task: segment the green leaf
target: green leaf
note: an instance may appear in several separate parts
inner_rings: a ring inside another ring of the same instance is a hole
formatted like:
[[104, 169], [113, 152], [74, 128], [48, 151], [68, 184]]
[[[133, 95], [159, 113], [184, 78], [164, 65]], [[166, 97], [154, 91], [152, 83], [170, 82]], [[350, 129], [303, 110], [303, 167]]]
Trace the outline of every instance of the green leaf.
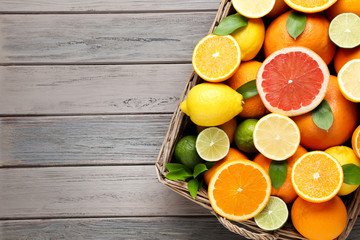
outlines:
[[199, 187], [198, 185], [198, 192], [200, 190], [203, 185], [204, 180], [203, 179], [202, 177], [199, 181], [198, 179], [199, 185], [198, 183]]
[[315, 108], [315, 109], [311, 111], [311, 113], [313, 121], [318, 127], [327, 131], [329, 130], [333, 123], [334, 117], [331, 109], [330, 106], [326, 100], [323, 100], [320, 104], [320, 105]]
[[360, 167], [354, 164], [346, 164], [342, 166], [344, 174], [344, 183], [346, 183], [350, 185], [360, 185]]
[[306, 24], [306, 16], [304, 13], [296, 12], [292, 12], [288, 15], [287, 22], [287, 30], [290, 36], [296, 40], [297, 37], [304, 31]]
[[188, 168], [184, 165], [180, 163], [167, 163], [169, 164], [165, 164], [165, 168], [170, 172], [171, 172], [183, 169], [188, 170]]
[[191, 196], [195, 199], [197, 194], [197, 192], [199, 188], [199, 181], [196, 179], [192, 179], [188, 182], [187, 186]]
[[180, 180], [184, 181], [188, 178], [193, 176], [193, 174], [189, 171], [185, 169], [178, 169], [180, 170], [176, 170], [168, 173], [165, 177], [171, 180]]
[[208, 161], [204, 163], [206, 166], [209, 171], [215, 164], [215, 162], [208, 162]]
[[213, 33], [217, 35], [223, 36], [226, 35], [230, 34], [236, 30], [241, 27], [247, 26], [248, 22], [247, 18], [237, 14], [233, 14], [235, 15], [231, 15], [223, 19], [216, 28]]
[[271, 179], [272, 185], [275, 189], [277, 189], [281, 187], [285, 181], [287, 176], [287, 161], [285, 160], [283, 161], [272, 161], [269, 168], [269, 175]]
[[256, 80], [252, 80], [240, 86], [236, 91], [242, 95], [243, 96], [243, 100], [247, 99], [256, 95], [258, 95], [258, 93], [256, 85]]
[[205, 164], [199, 163], [201, 164], [197, 164], [194, 168], [193, 177], [195, 178], [200, 174], [208, 170], [208, 169]]

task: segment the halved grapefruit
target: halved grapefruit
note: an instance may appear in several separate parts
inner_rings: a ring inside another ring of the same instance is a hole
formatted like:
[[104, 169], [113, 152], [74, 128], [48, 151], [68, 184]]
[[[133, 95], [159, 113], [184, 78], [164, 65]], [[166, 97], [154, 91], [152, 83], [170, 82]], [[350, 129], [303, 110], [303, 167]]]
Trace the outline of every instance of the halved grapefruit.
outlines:
[[258, 72], [256, 83], [259, 94], [266, 108], [272, 112], [283, 114], [289, 116], [296, 116], [311, 111], [319, 105], [323, 99], [328, 85], [330, 74], [327, 66], [320, 56], [308, 48], [300, 47], [288, 47], [277, 51], [270, 55], [262, 64]]

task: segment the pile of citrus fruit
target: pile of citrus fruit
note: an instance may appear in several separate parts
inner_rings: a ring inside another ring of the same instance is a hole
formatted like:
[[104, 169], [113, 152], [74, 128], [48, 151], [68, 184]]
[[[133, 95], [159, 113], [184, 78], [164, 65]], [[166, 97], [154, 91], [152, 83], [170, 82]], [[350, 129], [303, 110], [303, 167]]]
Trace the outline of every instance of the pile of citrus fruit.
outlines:
[[166, 165], [169, 179], [186, 181], [190, 194], [195, 198], [198, 190], [203, 186], [208, 189], [209, 200], [215, 212], [229, 220], [240, 221], [253, 218], [260, 228], [269, 231], [277, 230], [290, 221], [299, 233], [308, 239], [334, 239], [342, 233], [347, 223], [347, 211], [342, 198], [354, 192], [360, 184], [360, 124], [359, 120], [360, 80], [360, 0], [231, 0], [236, 13], [223, 19], [211, 34], [200, 40], [193, 51], [192, 65], [202, 81], [191, 89], [180, 107], [196, 126], [197, 131], [179, 140], [176, 145], [173, 162]]

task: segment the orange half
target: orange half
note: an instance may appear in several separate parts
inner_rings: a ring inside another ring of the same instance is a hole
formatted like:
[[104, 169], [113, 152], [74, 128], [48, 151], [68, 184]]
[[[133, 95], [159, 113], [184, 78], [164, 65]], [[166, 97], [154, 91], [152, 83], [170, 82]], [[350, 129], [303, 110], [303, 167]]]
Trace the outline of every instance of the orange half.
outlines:
[[261, 166], [249, 160], [234, 160], [222, 164], [211, 179], [208, 188], [208, 194], [211, 205], [215, 212], [228, 219], [236, 221], [240, 221], [249, 219], [255, 216], [263, 210], [269, 200], [271, 191], [271, 181], [268, 175]]
[[299, 11], [307, 13], [313, 13], [320, 12], [327, 9], [328, 8], [334, 4], [337, 0], [291, 0], [284, 0], [287, 5], [296, 10]]
[[292, 172], [291, 179], [295, 190], [301, 198], [310, 202], [324, 202], [329, 200], [335, 196], [339, 191], [343, 182], [343, 171], [339, 162], [333, 156], [321, 151], [314, 151], [305, 154], [296, 161], [293, 167]]
[[201, 78], [207, 81], [212, 82], [219, 82], [224, 81], [231, 77], [235, 72], [239, 66], [241, 61], [241, 53], [239, 45], [233, 37], [229, 35], [224, 36], [220, 36], [211, 34], [203, 38], [199, 42], [195, 47], [192, 58], [192, 64], [195, 71]]
[[360, 124], [354, 131], [352, 135], [351, 144], [352, 142], [352, 148], [355, 154], [359, 159], [360, 157]]

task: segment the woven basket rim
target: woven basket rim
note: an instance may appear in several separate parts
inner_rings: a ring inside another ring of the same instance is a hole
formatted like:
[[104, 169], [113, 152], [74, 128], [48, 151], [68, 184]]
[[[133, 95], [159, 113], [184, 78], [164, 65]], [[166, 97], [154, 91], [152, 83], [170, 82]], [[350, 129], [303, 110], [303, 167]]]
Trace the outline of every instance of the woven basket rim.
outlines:
[[[165, 167], [165, 164], [170, 162], [172, 158], [176, 142], [179, 140], [183, 131], [190, 122], [189, 118], [180, 110], [180, 103], [184, 100], [191, 88], [201, 81], [197, 74], [193, 71], [190, 76], [174, 112], [156, 162], [155, 164], [158, 180], [163, 184], [179, 194], [200, 205], [209, 210], [212, 214], [216, 216], [219, 222], [230, 231], [249, 239], [261, 240], [284, 239], [306, 239], [297, 232], [293, 227], [289, 230], [283, 228], [275, 231], [269, 232], [263, 230], [258, 227], [253, 220], [249, 220], [238, 222], [230, 221], [220, 216], [212, 210], [208, 197], [207, 191], [204, 187], [200, 189], [196, 198], [192, 198], [188, 191], [186, 182], [177, 180], [173, 181], [164, 177], [168, 172]], [[360, 187], [346, 203], [348, 214], [348, 222], [346, 227], [342, 234], [336, 239], [341, 240], [345, 240], [350, 233], [357, 219], [357, 217], [360, 211], [359, 205], [360, 199]], [[223, 18], [225, 18], [231, 11], [235, 11], [232, 7], [231, 0], [221, 0], [221, 2], [217, 14], [209, 31], [209, 35], [215, 28]]]

